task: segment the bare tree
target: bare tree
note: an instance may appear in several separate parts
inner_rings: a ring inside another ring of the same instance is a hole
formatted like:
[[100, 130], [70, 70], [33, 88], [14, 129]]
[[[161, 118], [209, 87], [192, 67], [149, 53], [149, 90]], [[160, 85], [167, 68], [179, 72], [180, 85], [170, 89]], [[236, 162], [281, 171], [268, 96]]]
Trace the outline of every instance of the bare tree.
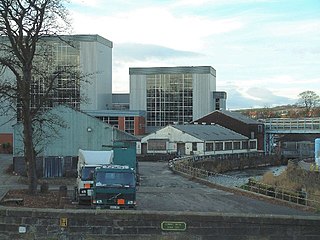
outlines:
[[[52, 61], [53, 57], [50, 44], [44, 44], [44, 39], [50, 36], [58, 36], [70, 28], [69, 24], [67, 11], [63, 4], [64, 0], [0, 0], [0, 65], [1, 69], [0, 86], [0, 93], [1, 103], [7, 103], [7, 108], [11, 109], [15, 108], [18, 120], [22, 122], [23, 128], [24, 154], [29, 184], [29, 192], [32, 194], [36, 193], [37, 185], [36, 162], [36, 156], [34, 134], [34, 129], [35, 123], [39, 118], [41, 112], [52, 104], [52, 97], [59, 89], [57, 81], [64, 75], [72, 76], [72, 81], [63, 84], [79, 84], [74, 78], [79, 78], [79, 74], [77, 74], [74, 67], [65, 68], [53, 67]], [[41, 88], [41, 94], [36, 95], [34, 90], [36, 87]]]
[[314, 109], [319, 105], [320, 101], [320, 97], [313, 91], [304, 91], [298, 95], [299, 99], [298, 101], [298, 105], [302, 106], [305, 109], [305, 113], [306, 115], [310, 115], [311, 114], [313, 109]]

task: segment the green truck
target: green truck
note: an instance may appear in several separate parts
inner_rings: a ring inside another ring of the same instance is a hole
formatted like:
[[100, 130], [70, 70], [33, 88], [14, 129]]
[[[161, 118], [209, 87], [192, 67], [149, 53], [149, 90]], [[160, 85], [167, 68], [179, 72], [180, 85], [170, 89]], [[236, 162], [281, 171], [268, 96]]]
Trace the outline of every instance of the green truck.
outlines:
[[92, 204], [96, 207], [101, 208], [107, 208], [114, 209], [129, 208], [136, 209], [136, 173], [135, 169], [130, 167], [126, 165], [110, 165], [112, 164], [98, 167], [95, 170], [93, 179], [94, 179], [92, 200]]

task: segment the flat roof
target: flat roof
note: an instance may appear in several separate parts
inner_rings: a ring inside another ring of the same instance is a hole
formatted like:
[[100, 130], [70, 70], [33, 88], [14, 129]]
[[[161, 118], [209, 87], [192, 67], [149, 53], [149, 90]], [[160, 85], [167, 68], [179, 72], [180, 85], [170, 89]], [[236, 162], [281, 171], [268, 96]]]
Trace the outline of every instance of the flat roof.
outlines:
[[129, 68], [129, 75], [139, 75], [160, 74], [185, 74], [189, 73], [194, 74], [211, 74], [215, 76], [216, 76], [216, 71], [213, 67], [209, 66], [180, 66], [176, 67], [157, 67], [137, 68]]
[[89, 115], [96, 117], [106, 117], [127, 116], [127, 117], [134, 116], [139, 116], [146, 117], [146, 113], [145, 111], [133, 110], [122, 110], [124, 111], [118, 110], [83, 110], [83, 112]]

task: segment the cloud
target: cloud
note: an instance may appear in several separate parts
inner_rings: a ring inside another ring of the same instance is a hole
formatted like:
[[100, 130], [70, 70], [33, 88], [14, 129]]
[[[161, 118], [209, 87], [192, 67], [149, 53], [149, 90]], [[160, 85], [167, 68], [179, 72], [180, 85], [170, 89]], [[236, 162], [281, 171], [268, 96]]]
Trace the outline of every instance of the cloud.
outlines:
[[234, 88], [227, 91], [227, 108], [230, 109], [256, 108], [267, 107], [271, 107], [280, 105], [291, 104], [295, 103], [295, 100], [285, 97], [276, 95], [271, 91], [265, 88], [254, 87], [248, 88], [244, 93]]
[[169, 59], [185, 57], [198, 57], [203, 55], [195, 52], [177, 50], [170, 48], [165, 47], [151, 44], [129, 43], [124, 43], [122, 44], [115, 44], [114, 49], [114, 54], [115, 58], [125, 60], [135, 59], [136, 60], [146, 60], [152, 58], [163, 59], [161, 60]]
[[105, 16], [97, 15], [75, 11], [72, 12], [72, 18], [78, 20], [73, 23], [75, 33], [83, 33], [84, 28], [87, 33], [98, 33], [107, 38], [110, 36], [110, 40], [116, 43], [137, 42], [144, 44], [152, 44], [180, 50], [197, 51], [205, 47], [205, 38], [212, 35], [216, 35], [234, 31], [242, 28], [243, 24], [240, 19], [234, 18], [226, 18], [215, 20], [204, 16], [188, 15], [176, 15], [164, 7], [143, 7], [145, 8], [133, 9], [126, 12], [122, 12]]
[[274, 101], [293, 103], [298, 94], [306, 90], [320, 91], [319, 52], [319, 34], [320, 22], [318, 18], [318, 10], [320, 5], [314, 1], [302, 1], [294, 2], [287, 0], [282, 1], [260, 0], [201, 0], [197, 1], [191, 0], [162, 1], [96, 0], [91, 1], [79, 0], [71, 0], [73, 8], [71, 12], [74, 20], [74, 32], [78, 34], [98, 34], [114, 42], [113, 55], [113, 92], [129, 92], [129, 67], [201, 66], [209, 65], [217, 69], [217, 91], [226, 91], [228, 95], [228, 107], [235, 109], [237, 107], [262, 106], [278, 104]]
[[96, 7], [104, 3], [100, 0], [70, 0], [70, 3], [75, 4], [82, 6]]

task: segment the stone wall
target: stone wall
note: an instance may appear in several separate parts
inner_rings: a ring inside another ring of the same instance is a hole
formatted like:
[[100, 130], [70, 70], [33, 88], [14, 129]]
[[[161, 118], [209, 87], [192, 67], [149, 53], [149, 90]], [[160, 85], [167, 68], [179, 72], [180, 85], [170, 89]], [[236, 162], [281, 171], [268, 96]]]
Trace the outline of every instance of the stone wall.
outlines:
[[[11, 208], [0, 207], [0, 239], [74, 239], [76, 240], [87, 239], [181, 239], [185, 240], [192, 239], [211, 239], [238, 239], [280, 239], [284, 240], [301, 239], [320, 239], [320, 216], [285, 216], [263, 215], [205, 213], [167, 212], [133, 211], [129, 210], [125, 211], [99, 210], [61, 209], [63, 210], [49, 209], [45, 210], [41, 209]], [[166, 229], [162, 229], [164, 221], [167, 221]], [[178, 228], [182, 227], [180, 230], [172, 228]]]

